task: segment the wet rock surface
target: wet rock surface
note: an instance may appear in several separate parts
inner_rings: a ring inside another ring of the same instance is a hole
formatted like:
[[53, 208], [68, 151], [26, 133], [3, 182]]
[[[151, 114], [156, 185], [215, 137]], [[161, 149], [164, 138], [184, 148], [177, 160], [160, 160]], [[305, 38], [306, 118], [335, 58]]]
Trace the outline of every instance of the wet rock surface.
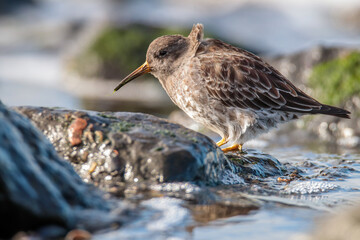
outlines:
[[104, 200], [101, 193], [93, 187], [83, 182], [73, 169], [70, 164], [59, 157], [48, 140], [30, 123], [28, 119], [18, 113], [8, 109], [0, 102], [0, 180], [1, 184], [0, 191], [0, 213], [2, 225], [0, 233], [0, 237], [8, 237], [18, 230], [25, 230], [37, 228], [46, 225], [58, 225], [55, 232], [61, 235], [67, 231], [80, 225], [86, 226], [86, 219], [80, 220], [83, 213], [87, 212], [88, 219], [94, 218], [92, 212], [96, 211], [98, 216], [107, 215], [111, 205]]
[[71, 162], [82, 178], [108, 190], [113, 187], [117, 187], [123, 183], [133, 183], [146, 181], [151, 182], [191, 181], [209, 184], [220, 183], [225, 167], [226, 158], [222, 152], [209, 138], [185, 128], [162, 119], [149, 115], [137, 113], [105, 113], [30, 107], [19, 107], [15, 109], [26, 115], [51, 141], [60, 155]]
[[253, 149], [247, 149], [244, 153], [240, 153], [236, 152], [226, 154], [228, 158], [232, 162], [235, 168], [235, 172], [245, 179], [259, 178], [263, 178], [277, 175], [280, 176], [286, 173], [287, 171], [286, 167], [280, 163], [277, 159], [272, 156], [268, 154], [263, 153]]
[[127, 113], [121, 112], [115, 113], [76, 111], [72, 110], [29, 107], [17, 107], [16, 110], [26, 115], [38, 126], [54, 145], [59, 154], [70, 161], [83, 179], [111, 192], [121, 192], [128, 183], [154, 183], [188, 181], [206, 185], [243, 183], [245, 179], [251, 179], [272, 176], [281, 176], [287, 172], [286, 168], [273, 157], [254, 150], [248, 150], [244, 154], [230, 153], [225, 156], [221, 150], [207, 137], [176, 124], [171, 123], [165, 120], [149, 115], [137, 113]]

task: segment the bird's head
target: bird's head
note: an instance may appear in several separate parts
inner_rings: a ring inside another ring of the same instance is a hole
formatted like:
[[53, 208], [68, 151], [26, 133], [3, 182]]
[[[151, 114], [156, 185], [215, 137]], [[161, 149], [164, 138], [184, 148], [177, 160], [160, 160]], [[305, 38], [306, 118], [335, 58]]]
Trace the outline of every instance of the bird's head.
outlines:
[[123, 86], [134, 79], [138, 77], [147, 73], [151, 73], [156, 77], [160, 79], [165, 79], [180, 67], [183, 59], [187, 56], [191, 56], [191, 54], [195, 54], [196, 50], [200, 43], [203, 37], [203, 25], [201, 24], [194, 25], [192, 30], [188, 37], [184, 37], [180, 35], [168, 35], [157, 38], [150, 44], [146, 56], [146, 62], [122, 80], [119, 84], [114, 90], [115, 91], [119, 90]]

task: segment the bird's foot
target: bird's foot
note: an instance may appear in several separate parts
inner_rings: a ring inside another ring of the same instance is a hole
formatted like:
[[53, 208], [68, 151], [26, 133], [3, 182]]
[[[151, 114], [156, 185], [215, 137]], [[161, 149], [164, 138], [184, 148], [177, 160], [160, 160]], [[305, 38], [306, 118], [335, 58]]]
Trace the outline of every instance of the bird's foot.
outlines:
[[224, 138], [223, 138], [215, 144], [219, 147], [227, 143], [229, 141]]
[[222, 149], [223, 152], [236, 151], [236, 150], [240, 152], [240, 153], [244, 152], [242, 150], [242, 144], [235, 144], [229, 147], [227, 147]]

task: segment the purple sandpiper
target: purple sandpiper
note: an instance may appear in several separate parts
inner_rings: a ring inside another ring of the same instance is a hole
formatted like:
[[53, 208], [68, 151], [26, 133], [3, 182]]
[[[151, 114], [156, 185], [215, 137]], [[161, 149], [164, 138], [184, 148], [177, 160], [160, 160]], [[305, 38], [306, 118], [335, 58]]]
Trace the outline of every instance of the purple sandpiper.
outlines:
[[152, 42], [147, 51], [145, 63], [121, 81], [119, 85], [114, 89], [116, 91], [132, 80], [144, 74], [149, 72], [157, 78], [173, 102], [193, 119], [219, 134], [223, 138], [217, 143], [218, 147], [230, 142], [230, 146], [221, 150], [225, 151], [242, 150], [242, 145], [247, 141], [275, 127], [280, 123], [284, 123], [297, 118], [305, 114], [320, 114], [331, 115], [343, 118], [349, 118], [350, 111], [328, 105], [322, 104], [296, 87], [278, 71], [259, 57], [249, 52], [216, 39], [203, 39], [203, 24], [195, 24], [188, 37], [177, 35], [168, 35], [159, 37]]

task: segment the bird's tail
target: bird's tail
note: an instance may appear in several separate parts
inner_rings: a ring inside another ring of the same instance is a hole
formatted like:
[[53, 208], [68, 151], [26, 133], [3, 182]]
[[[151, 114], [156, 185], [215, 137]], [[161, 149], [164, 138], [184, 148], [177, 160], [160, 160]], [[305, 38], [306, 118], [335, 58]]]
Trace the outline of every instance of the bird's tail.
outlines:
[[350, 114], [352, 113], [344, 109], [328, 105], [322, 104], [322, 105], [321, 109], [313, 111], [311, 112], [313, 113], [317, 113], [326, 115], [330, 115], [338, 117], [350, 119]]

